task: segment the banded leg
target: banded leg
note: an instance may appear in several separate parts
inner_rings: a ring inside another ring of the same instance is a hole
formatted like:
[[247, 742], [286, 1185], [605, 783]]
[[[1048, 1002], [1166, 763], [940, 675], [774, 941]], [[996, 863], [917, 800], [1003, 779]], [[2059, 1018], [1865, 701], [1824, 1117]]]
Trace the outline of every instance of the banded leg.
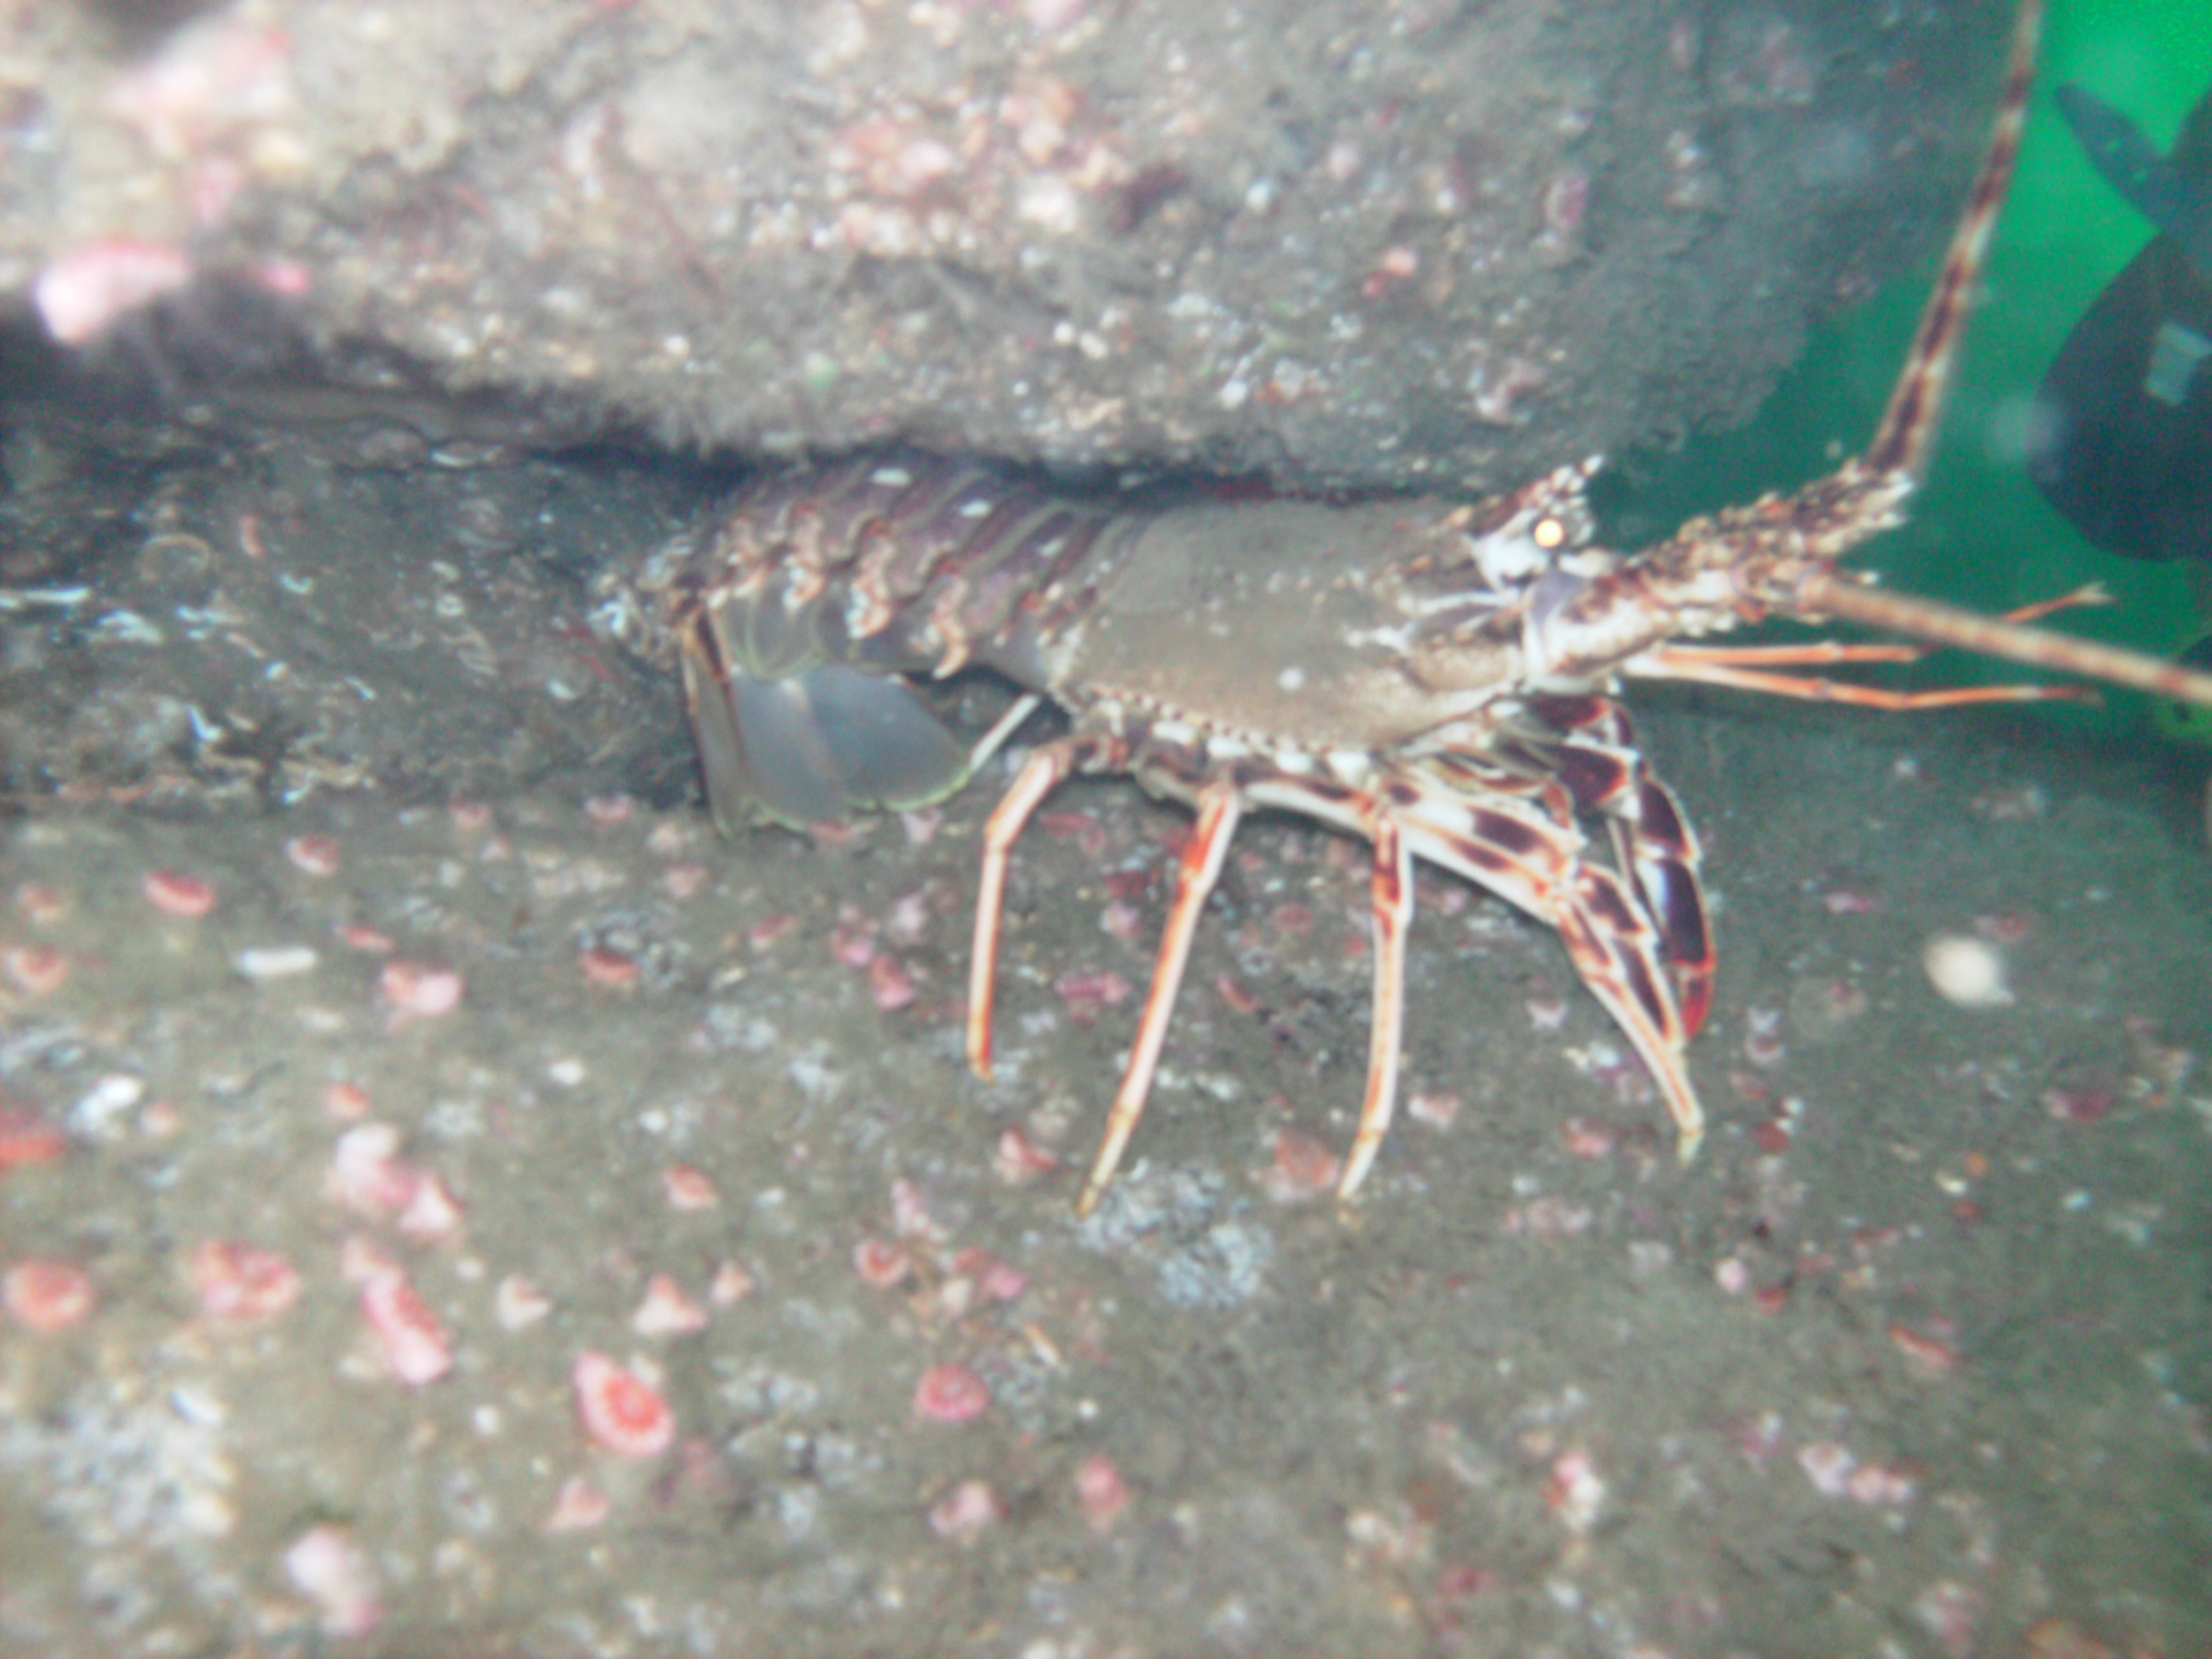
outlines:
[[1704, 1116], [1686, 1072], [1685, 1051], [1689, 1034], [1668, 972], [1662, 941], [1637, 899], [1611, 872], [1586, 864], [1580, 869], [1559, 923], [1562, 937], [1585, 985], [1614, 1018], [1653, 1076], [1678, 1133], [1677, 1156], [1685, 1166], [1694, 1160], [1704, 1133]]
[[1532, 711], [1560, 733], [1559, 743], [1518, 746], [1517, 756], [1563, 780], [1579, 809], [1605, 818], [1617, 869], [1657, 935], [1686, 1038], [1699, 1034], [1710, 1013], [1717, 958], [1699, 877], [1701, 849], [1678, 798], [1644, 758], [1626, 710], [1609, 696], [1539, 700]]
[[1572, 866], [1580, 839], [1573, 826], [1564, 790], [1510, 775], [1463, 755], [1437, 756], [1387, 780], [1378, 796], [1286, 774], [1253, 780], [1245, 787], [1249, 801], [1323, 823], [1372, 842], [1376, 971], [1368, 1077], [1358, 1128], [1339, 1187], [1340, 1199], [1352, 1198], [1370, 1170], [1394, 1117], [1402, 1051], [1407, 933], [1415, 898], [1414, 860], [1417, 855], [1450, 870], [1548, 926], [1558, 926], [1553, 890]]
[[1127, 1143], [1141, 1118], [1202, 911], [1216, 883], [1243, 805], [1237, 786], [1225, 780], [1208, 784], [1199, 796], [1197, 823], [1181, 859], [1177, 889], [1166, 920], [1156, 965], [1127, 1068], [1108, 1118], [1103, 1140], [1078, 1202], [1078, 1215], [1089, 1215], [1115, 1171]]
[[1249, 782], [1246, 792], [1254, 803], [1286, 810], [1371, 840], [1376, 843], [1377, 995], [1367, 1097], [1341, 1193], [1348, 1194], [1367, 1171], [1394, 1110], [1403, 995], [1404, 917], [1411, 912], [1414, 859], [1425, 860], [1508, 902], [1559, 933], [1579, 978], [1619, 1026], [1653, 1076], [1678, 1133], [1678, 1149], [1686, 1163], [1698, 1149], [1705, 1122], [1683, 1060], [1688, 1035], [1662, 918], [1645, 904], [1627, 879], [1585, 860], [1586, 841], [1573, 819], [1574, 801], [1552, 773], [1502, 766], [1487, 758], [1455, 752], [1396, 770], [1371, 796], [1282, 774]]
[[1502, 810], [1499, 802], [1463, 802], [1446, 795], [1432, 794], [1398, 810], [1413, 852], [1527, 910], [1559, 931], [1581, 981], [1615, 1020], [1650, 1071], [1678, 1133], [1678, 1155], [1686, 1164], [1695, 1156], [1705, 1122], [1684, 1063], [1688, 1033], [1674, 986], [1668, 949], [1658, 921], [1624, 879], [1581, 857], [1582, 839], [1572, 825]]
[[1364, 1180], [1392, 1123], [1399, 1078], [1404, 1005], [1407, 932], [1415, 901], [1412, 853], [1398, 824], [1385, 814], [1375, 823], [1372, 887], [1375, 971], [1369, 1069], [1358, 1126], [1338, 1188], [1339, 1200], [1350, 1200]]

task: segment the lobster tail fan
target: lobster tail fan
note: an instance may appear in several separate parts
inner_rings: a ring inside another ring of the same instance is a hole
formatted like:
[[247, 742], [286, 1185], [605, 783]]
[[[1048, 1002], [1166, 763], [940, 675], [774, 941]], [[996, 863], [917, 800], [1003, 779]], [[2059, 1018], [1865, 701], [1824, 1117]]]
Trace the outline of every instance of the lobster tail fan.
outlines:
[[897, 675], [828, 665], [799, 676], [794, 692], [810, 711], [810, 739], [819, 741], [832, 757], [848, 808], [906, 810], [940, 801], [964, 785], [971, 773], [971, 749], [942, 725], [908, 680]]
[[795, 829], [845, 818], [857, 810], [914, 808], [941, 798], [961, 787], [970, 775], [970, 753], [931, 713], [907, 682], [896, 676], [829, 664], [776, 680], [760, 680], [732, 670], [712, 623], [687, 633], [682, 653], [684, 683], [713, 818], [726, 833], [764, 821]]

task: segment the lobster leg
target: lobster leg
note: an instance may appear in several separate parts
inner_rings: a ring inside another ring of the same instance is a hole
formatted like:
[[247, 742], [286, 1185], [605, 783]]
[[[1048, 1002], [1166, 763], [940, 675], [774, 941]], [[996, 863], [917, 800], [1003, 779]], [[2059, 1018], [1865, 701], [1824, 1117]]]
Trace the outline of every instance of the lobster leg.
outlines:
[[987, 820], [972, 956], [967, 1034], [968, 1056], [974, 1073], [987, 1080], [992, 1075], [992, 1020], [999, 939], [1002, 922], [1005, 886], [1010, 850], [1041, 801], [1079, 766], [1092, 743], [1084, 736], [1071, 734], [1033, 749], [1014, 782]]
[[1608, 823], [1617, 864], [1644, 914], [1658, 930], [1661, 953], [1669, 971], [1684, 1041], [1701, 1033], [1711, 1011], [1718, 959], [1699, 876], [1700, 849], [1671, 787], [1654, 775], [1639, 756], [1635, 757], [1628, 795], [1636, 803], [1632, 810], [1622, 810]]
[[1407, 932], [1415, 901], [1412, 853], [1396, 821], [1384, 815], [1372, 829], [1375, 852], [1372, 883], [1375, 972], [1369, 1071], [1357, 1130], [1337, 1190], [1340, 1200], [1350, 1200], [1363, 1182], [1386, 1134], [1394, 1115], [1398, 1082], [1404, 1005]]
[[1605, 818], [1617, 869], [1647, 922], [1655, 930], [1685, 1039], [1697, 1035], [1710, 1012], [1717, 956], [1698, 877], [1701, 850], [1677, 795], [1645, 760], [1626, 710], [1611, 697], [1538, 699], [1531, 712], [1560, 733], [1556, 741], [1524, 738], [1508, 750], [1541, 775], [1563, 780], [1578, 808]]
[[[1379, 792], [1358, 793], [1281, 775], [1248, 785], [1251, 800], [1332, 825], [1376, 842], [1377, 997], [1367, 1096], [1340, 1195], [1348, 1195], [1367, 1173], [1393, 1111], [1402, 1013], [1404, 932], [1413, 895], [1412, 859], [1425, 859], [1507, 901], [1560, 933], [1580, 979], [1622, 1029], [1655, 1079], [1678, 1133], [1678, 1153], [1686, 1164], [1702, 1139], [1704, 1118], [1683, 1062], [1690, 1031], [1683, 997], [1701, 1018], [1709, 998], [1711, 953], [1694, 883], [1695, 847], [1686, 828], [1673, 840], [1657, 818], [1631, 833], [1651, 837], [1646, 861], [1665, 864], [1669, 885], [1647, 901], [1640, 886], [1581, 857], [1584, 845], [1564, 793], [1554, 787], [1540, 803], [1522, 801], [1526, 781], [1469, 755], [1455, 754], [1386, 775]], [[1640, 794], [1639, 809], [1656, 814], [1673, 802], [1663, 786], [1639, 767], [1624, 775]]]
[[1650, 1071], [1678, 1131], [1678, 1160], [1686, 1166], [1694, 1159], [1704, 1133], [1703, 1113], [1687, 1076], [1684, 1056], [1688, 1033], [1671, 987], [1660, 971], [1660, 948], [1639, 907], [1620, 883], [1606, 872], [1585, 865], [1559, 926], [1569, 952], [1586, 987], [1613, 1016]]
[[1208, 784], [1199, 795], [1197, 822], [1182, 857], [1177, 889], [1167, 918], [1156, 970], [1128, 1064], [1109, 1117], [1103, 1140], [1078, 1202], [1078, 1215], [1088, 1215], [1110, 1179], [1143, 1111], [1202, 909], [1216, 883], [1242, 809], [1242, 798], [1234, 782], [1225, 780]]
[[1582, 981], [1619, 1025], [1653, 1075], [1678, 1131], [1678, 1154], [1686, 1164], [1696, 1155], [1705, 1121], [1683, 1063], [1688, 1032], [1669, 971], [1668, 948], [1658, 921], [1631, 887], [1607, 870], [1582, 860], [1571, 825], [1540, 826], [1530, 817], [1508, 819], [1493, 807], [1460, 803], [1447, 795], [1432, 795], [1400, 810], [1413, 852], [1522, 907], [1557, 929]]

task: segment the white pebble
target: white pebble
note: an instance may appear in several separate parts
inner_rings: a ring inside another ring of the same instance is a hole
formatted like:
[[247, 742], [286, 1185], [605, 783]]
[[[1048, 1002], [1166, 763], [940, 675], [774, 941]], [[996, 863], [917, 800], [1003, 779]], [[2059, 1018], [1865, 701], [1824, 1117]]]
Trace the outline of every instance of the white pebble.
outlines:
[[69, 1115], [70, 1125], [80, 1133], [93, 1139], [110, 1139], [119, 1133], [123, 1118], [145, 1097], [147, 1085], [139, 1078], [119, 1073], [104, 1076], [75, 1103]]
[[293, 975], [311, 971], [317, 964], [319, 958], [315, 949], [303, 945], [250, 948], [241, 952], [236, 960], [237, 972], [250, 979], [265, 979]]
[[1938, 933], [1930, 937], [1924, 949], [1923, 966], [1935, 990], [1955, 1006], [1985, 1009], [2009, 1006], [2016, 1000], [2006, 984], [2006, 961], [2001, 952], [1985, 941], [1963, 934]]
[[336, 1638], [354, 1638], [370, 1634], [380, 1621], [375, 1570], [343, 1528], [321, 1525], [301, 1535], [285, 1553], [284, 1564], [292, 1584], [319, 1606], [323, 1632]]

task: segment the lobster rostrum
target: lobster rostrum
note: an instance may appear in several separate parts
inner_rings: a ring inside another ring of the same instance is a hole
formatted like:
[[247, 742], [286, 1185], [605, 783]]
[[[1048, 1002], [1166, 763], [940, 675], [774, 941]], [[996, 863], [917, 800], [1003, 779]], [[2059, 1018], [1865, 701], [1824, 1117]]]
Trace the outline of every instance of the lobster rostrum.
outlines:
[[[1241, 815], [1257, 806], [1315, 819], [1371, 843], [1375, 984], [1365, 1095], [1340, 1193], [1356, 1191], [1386, 1136], [1395, 1097], [1415, 863], [1448, 870], [1556, 929], [1582, 981], [1617, 1023], [1657, 1082], [1688, 1160], [1704, 1126], [1684, 1056], [1711, 1008], [1716, 950], [1699, 885], [1699, 846], [1674, 794], [1643, 759], [1618, 693], [1626, 679], [1694, 680], [1894, 710], [2083, 694], [2066, 686], [1893, 692], [1792, 671], [1916, 657], [1938, 642], [2212, 704], [2212, 677], [2025, 625], [2078, 596], [2001, 620], [1876, 589], [1838, 560], [1896, 523], [1924, 467], [1987, 241], [2018, 151], [2041, 3], [2024, 0], [1995, 132], [1889, 406], [1867, 452], [1796, 492], [1698, 519], [1633, 556], [1594, 546], [1585, 462], [1478, 506], [1416, 499], [1337, 506], [1286, 501], [1134, 512], [1060, 498], [960, 462], [902, 452], [773, 477], [741, 493], [704, 533], [660, 555], [641, 584], [666, 607], [714, 818], [729, 833], [764, 820], [800, 828], [865, 808], [917, 806], [954, 792], [1044, 697], [1067, 711], [1068, 732], [1033, 748], [986, 826], [969, 996], [968, 1056], [988, 1077], [995, 968], [1010, 849], [1041, 801], [1071, 774], [1118, 772], [1196, 810], [1134, 1047], [1079, 1206], [1087, 1211], [1110, 1179], [1143, 1110], [1199, 918]], [[979, 744], [956, 740], [922, 703], [907, 676], [942, 676], [991, 669], [1028, 693]], [[1771, 617], [1853, 620], [1928, 643], [1717, 648], [1679, 644]]]

